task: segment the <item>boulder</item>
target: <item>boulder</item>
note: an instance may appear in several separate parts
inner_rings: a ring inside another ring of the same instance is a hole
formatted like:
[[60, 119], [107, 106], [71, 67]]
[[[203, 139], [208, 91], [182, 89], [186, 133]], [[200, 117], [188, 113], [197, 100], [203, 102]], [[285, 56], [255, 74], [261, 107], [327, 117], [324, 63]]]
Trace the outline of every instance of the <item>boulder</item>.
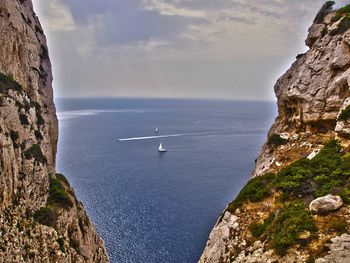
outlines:
[[309, 208], [310, 211], [315, 214], [322, 214], [334, 211], [338, 209], [343, 205], [343, 201], [341, 197], [329, 194], [325, 196], [317, 198], [310, 203]]

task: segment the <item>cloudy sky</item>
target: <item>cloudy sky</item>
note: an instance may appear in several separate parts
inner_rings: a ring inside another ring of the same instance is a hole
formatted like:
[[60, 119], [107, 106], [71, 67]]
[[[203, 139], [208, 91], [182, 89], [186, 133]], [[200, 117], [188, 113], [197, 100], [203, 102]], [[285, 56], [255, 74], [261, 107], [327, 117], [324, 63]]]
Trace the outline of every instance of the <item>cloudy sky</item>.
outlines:
[[[55, 94], [61, 97], [90, 97], [94, 96], [111, 97], [169, 97], [274, 100], [273, 85], [276, 80], [292, 63], [296, 55], [307, 50], [304, 41], [307, 34], [307, 29], [324, 1], [316, 0], [134, 0], [32, 0], [48, 37], [51, 58], [53, 65]], [[350, 0], [342, 0], [336, 3], [341, 6]]]

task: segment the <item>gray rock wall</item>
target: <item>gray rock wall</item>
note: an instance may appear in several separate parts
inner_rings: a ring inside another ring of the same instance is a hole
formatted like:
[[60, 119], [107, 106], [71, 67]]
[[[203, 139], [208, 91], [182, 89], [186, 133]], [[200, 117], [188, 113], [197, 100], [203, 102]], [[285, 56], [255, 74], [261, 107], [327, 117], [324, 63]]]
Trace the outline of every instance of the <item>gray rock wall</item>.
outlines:
[[81, 203], [77, 201], [73, 191], [67, 183], [65, 186], [72, 205], [66, 209], [59, 206], [54, 207], [56, 215], [52, 226], [43, 225], [34, 220], [35, 213], [42, 207], [47, 207], [50, 178], [55, 179], [55, 163], [58, 133], [58, 125], [53, 97], [51, 65], [45, 36], [38, 19], [33, 10], [31, 0], [0, 0], [0, 262], [109, 262], [108, 256], [103, 243], [87, 216]]

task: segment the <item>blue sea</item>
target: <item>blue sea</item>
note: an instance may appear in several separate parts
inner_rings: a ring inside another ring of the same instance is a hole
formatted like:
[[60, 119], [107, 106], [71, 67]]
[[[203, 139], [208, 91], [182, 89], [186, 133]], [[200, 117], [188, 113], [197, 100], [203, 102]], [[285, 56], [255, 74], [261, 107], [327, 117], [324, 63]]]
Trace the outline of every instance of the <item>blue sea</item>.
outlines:
[[[250, 102], [207, 100], [133, 99], [61, 99], [55, 100], [60, 124], [57, 166], [58, 172], [64, 173], [84, 205], [95, 226], [105, 242], [112, 262], [119, 263], [190, 263], [197, 262], [202, 252], [211, 229], [227, 204], [232, 200], [249, 178], [260, 148], [266, 138], [266, 134], [276, 114], [275, 102]], [[157, 151], [161, 141], [168, 151], [162, 154]], [[155, 127], [159, 128], [159, 133], [155, 134]], [[121, 142], [117, 139], [128, 139]], [[159, 138], [153, 136], [165, 136]]]

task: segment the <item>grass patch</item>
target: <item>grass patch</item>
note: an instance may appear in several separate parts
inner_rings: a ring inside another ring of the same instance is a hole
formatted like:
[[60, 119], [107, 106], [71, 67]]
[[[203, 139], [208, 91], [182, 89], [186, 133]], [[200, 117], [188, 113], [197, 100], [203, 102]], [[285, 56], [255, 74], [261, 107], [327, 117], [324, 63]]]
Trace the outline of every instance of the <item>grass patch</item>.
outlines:
[[348, 106], [344, 109], [343, 109], [338, 117], [338, 121], [345, 121], [349, 119], [350, 117], [350, 105]]
[[249, 201], [252, 202], [257, 202], [267, 197], [271, 194], [271, 187], [272, 189], [271, 182], [275, 179], [275, 175], [271, 173], [269, 173], [264, 175], [255, 177], [248, 182], [240, 192], [234, 201], [230, 203], [227, 209], [229, 212], [233, 212], [244, 203]]
[[66, 190], [64, 186], [64, 181], [58, 178], [50, 178], [49, 191], [49, 195], [47, 201], [47, 205], [59, 207], [63, 208], [68, 209], [73, 206], [71, 199], [69, 198], [69, 194]]
[[288, 140], [283, 138], [279, 135], [278, 134], [274, 134], [272, 135], [268, 138], [267, 145], [268, 143], [268, 145], [276, 147], [286, 144]]
[[[34, 218], [38, 223], [49, 226], [55, 227], [56, 221], [58, 216], [57, 212], [59, 208], [67, 209], [67, 210], [73, 206], [73, 204], [69, 196], [69, 192], [66, 191], [65, 185], [69, 186], [67, 181], [62, 174], [56, 174], [56, 178], [50, 177], [49, 186], [49, 191], [47, 201], [45, 207], [41, 207], [39, 210], [34, 213]], [[62, 240], [62, 246], [59, 242], [61, 251], [65, 254], [65, 249], [63, 252], [62, 247], [64, 250], [64, 240]]]
[[37, 162], [44, 164], [48, 163], [46, 158], [42, 152], [42, 151], [39, 145], [35, 144], [33, 144], [30, 148], [25, 151], [24, 154], [25, 158], [29, 160], [30, 159], [34, 158]]
[[12, 76], [11, 75], [7, 75], [0, 73], [0, 93], [3, 93], [11, 89], [15, 91], [22, 91], [22, 88], [20, 84], [14, 80]]
[[340, 235], [344, 233], [347, 233], [348, 224], [346, 220], [337, 218], [333, 218], [328, 221], [328, 226], [329, 230], [333, 231]]
[[249, 228], [251, 232], [253, 237], [258, 238], [262, 236], [267, 230], [271, 225], [275, 217], [275, 215], [274, 213], [270, 213], [268, 217], [268, 218], [265, 219], [263, 223], [260, 223], [256, 221], [252, 222]]

